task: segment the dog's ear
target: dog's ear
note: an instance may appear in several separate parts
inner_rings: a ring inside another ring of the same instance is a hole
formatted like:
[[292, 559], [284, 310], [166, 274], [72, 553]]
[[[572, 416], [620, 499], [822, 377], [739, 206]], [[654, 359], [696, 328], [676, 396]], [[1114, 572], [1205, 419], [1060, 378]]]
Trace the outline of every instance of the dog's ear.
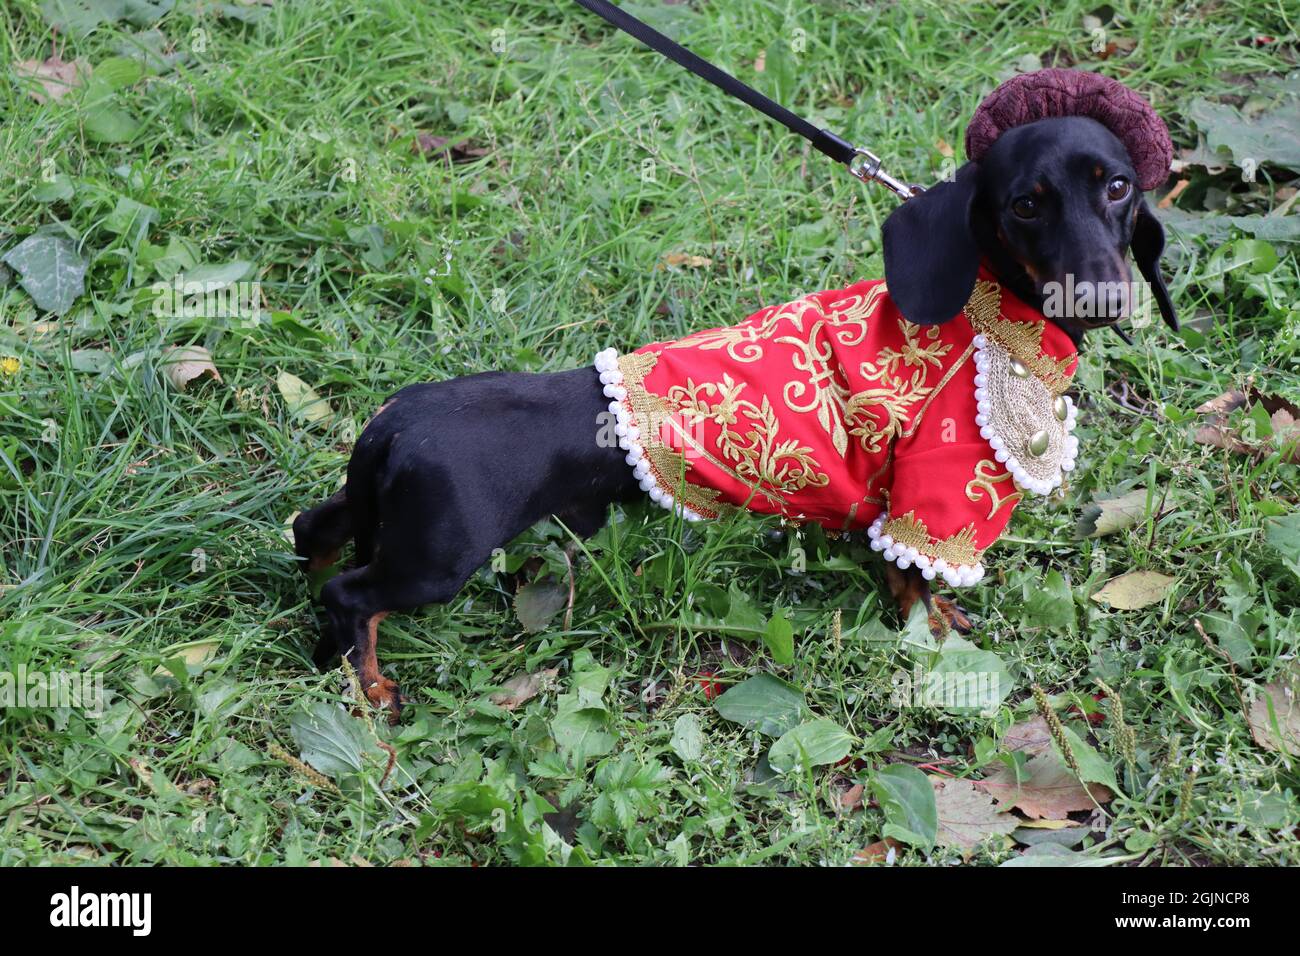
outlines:
[[946, 322], [958, 315], [969, 299], [977, 276], [980, 256], [971, 221], [979, 173], [976, 163], [967, 163], [958, 170], [954, 181], [944, 181], [907, 200], [887, 218], [882, 229], [886, 284], [892, 299], [907, 320], [918, 325], [934, 325]]
[[1162, 226], [1143, 198], [1139, 198], [1133, 235], [1130, 244], [1130, 250], [1141, 274], [1150, 286], [1164, 321], [1175, 331], [1179, 331], [1179, 323], [1166, 286], [1160, 271], [1160, 260], [1165, 244], [1165, 234]]

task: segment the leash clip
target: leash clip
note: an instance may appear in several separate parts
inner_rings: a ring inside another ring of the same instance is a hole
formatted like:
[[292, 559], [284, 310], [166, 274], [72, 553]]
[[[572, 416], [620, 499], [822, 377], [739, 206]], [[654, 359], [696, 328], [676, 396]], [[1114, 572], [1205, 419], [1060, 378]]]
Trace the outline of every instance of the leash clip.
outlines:
[[883, 170], [882, 159], [866, 147], [854, 147], [855, 158], [849, 163], [848, 169], [850, 173], [864, 182], [877, 181], [905, 200], [924, 192], [923, 187], [902, 182]]

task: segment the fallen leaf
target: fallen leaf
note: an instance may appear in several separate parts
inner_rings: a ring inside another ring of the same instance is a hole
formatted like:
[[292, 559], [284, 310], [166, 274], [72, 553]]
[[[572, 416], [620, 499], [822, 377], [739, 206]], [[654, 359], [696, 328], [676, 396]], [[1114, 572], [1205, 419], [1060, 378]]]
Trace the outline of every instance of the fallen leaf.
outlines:
[[1135, 610], [1157, 603], [1165, 597], [1176, 579], [1167, 575], [1153, 571], [1134, 571], [1128, 572], [1110, 580], [1098, 591], [1091, 596], [1091, 600], [1100, 604], [1107, 604], [1114, 609], [1125, 610]]
[[1116, 497], [1097, 499], [1085, 506], [1076, 525], [1075, 534], [1079, 539], [1100, 537], [1133, 526], [1144, 516], [1148, 494], [1146, 489], [1137, 489]]
[[[1099, 725], [1105, 721], [1107, 715], [1099, 709], [1093, 710], [1086, 713], [1077, 704], [1071, 704], [1067, 709], [1067, 713], [1078, 717], [1085, 720], [1091, 725]], [[1102, 693], [1093, 693], [1092, 700], [1098, 704], [1102, 701], [1106, 699], [1106, 695]]]
[[764, 72], [766, 68], [766, 50], [761, 50], [757, 56], [753, 65], [755, 72]]
[[[14, 68], [18, 78], [35, 80], [27, 92], [39, 103], [60, 100], [75, 88], [83, 87], [92, 73], [88, 63], [81, 58], [66, 63], [56, 54], [43, 61], [27, 60], [18, 62]], [[43, 92], [37, 90], [38, 85]]]
[[1245, 404], [1248, 400], [1246, 393], [1239, 390], [1230, 390], [1212, 399], [1206, 401], [1196, 409], [1197, 413], [1217, 417], [1226, 418], [1229, 413]]
[[441, 155], [448, 157], [455, 163], [467, 163], [486, 156], [491, 152], [488, 148], [470, 145], [467, 140], [453, 141], [447, 137], [438, 136], [420, 131], [413, 143], [413, 151], [422, 156]]
[[516, 592], [514, 603], [517, 618], [528, 632], [537, 633], [545, 629], [555, 615], [569, 603], [569, 587], [549, 576], [525, 585]]
[[1016, 829], [1021, 821], [999, 809], [990, 795], [979, 790], [968, 780], [931, 777], [938, 816], [936, 844], [960, 848], [966, 857], [990, 835], [1007, 835]]
[[682, 253], [665, 253], [659, 268], [664, 269], [695, 268], [706, 268], [712, 266], [712, 260], [706, 257]]
[[1023, 751], [1027, 758], [1051, 750], [1051, 734], [1042, 715], [1035, 715], [1032, 719], [1013, 725], [1003, 737], [1002, 749], [1007, 752]]
[[863, 798], [865, 787], [861, 784], [855, 784], [839, 795], [839, 805], [841, 809], [851, 811], [861, 807], [863, 803]]
[[529, 674], [520, 674], [503, 683], [501, 690], [490, 695], [491, 702], [508, 711], [513, 711], [552, 685], [558, 673], [558, 668], [548, 668]]
[[78, 253], [76, 246], [68, 238], [42, 233], [35, 233], [4, 254], [3, 261], [20, 275], [20, 283], [40, 309], [58, 314], [66, 313], [84, 290], [84, 277], [89, 263]]
[[334, 420], [334, 411], [330, 403], [299, 377], [287, 372], [281, 371], [277, 377], [276, 384], [292, 416], [312, 425], [326, 425]]
[[[1300, 407], [1282, 397], [1264, 394], [1249, 384], [1246, 390], [1230, 390], [1202, 404], [1195, 410], [1209, 420], [1197, 428], [1193, 438], [1197, 443], [1222, 448], [1237, 454], [1258, 457], [1280, 451], [1285, 461], [1300, 465]], [[1262, 429], [1269, 434], [1261, 436], [1245, 435], [1228, 423], [1231, 413], [1248, 406], [1255, 412], [1262, 411], [1269, 423]]]
[[1278, 679], [1263, 687], [1258, 697], [1251, 705], [1247, 716], [1255, 742], [1261, 747], [1267, 750], [1300, 756], [1300, 704], [1297, 700], [1297, 694], [1300, 690], [1300, 668], [1293, 665], [1289, 672], [1284, 672]]
[[208, 350], [200, 346], [170, 346], [164, 350], [161, 362], [162, 368], [169, 383], [179, 391], [185, 391], [188, 383], [204, 375], [208, 375], [218, 382], [223, 381]]
[[1023, 769], [1027, 778], [1018, 783], [1012, 769], [1004, 767], [989, 777], [973, 783], [975, 787], [993, 796], [1002, 810], [1018, 809], [1031, 819], [1044, 818], [1058, 820], [1065, 819], [1071, 812], [1094, 809], [1094, 805], [1108, 802], [1112, 797], [1111, 791], [1099, 784], [1090, 784], [1086, 789], [1065, 765], [1054, 749], [1032, 756]]
[[[166, 660], [180, 659], [187, 668], [197, 668], [207, 663], [214, 657], [221, 645], [220, 640], [202, 640], [174, 646], [163, 651], [161, 656]], [[163, 665], [159, 665], [153, 673], [153, 677], [168, 677], [171, 672]]]
[[1067, 819], [1056, 820], [1044, 819], [1037, 820], [1020, 821], [1018, 825], [1022, 828], [1046, 830], [1059, 830], [1073, 828], [1082, 828], [1084, 824], [1080, 824], [1075, 821]]
[[685, 763], [698, 762], [703, 756], [705, 742], [702, 725], [698, 716], [692, 713], [680, 715], [674, 725], [674, 731], [669, 746]]
[[855, 852], [851, 862], [855, 864], [863, 864], [873, 862], [887, 862], [891, 854], [896, 856], [898, 852], [902, 850], [902, 845], [891, 837], [887, 837], [882, 840], [867, 846]]

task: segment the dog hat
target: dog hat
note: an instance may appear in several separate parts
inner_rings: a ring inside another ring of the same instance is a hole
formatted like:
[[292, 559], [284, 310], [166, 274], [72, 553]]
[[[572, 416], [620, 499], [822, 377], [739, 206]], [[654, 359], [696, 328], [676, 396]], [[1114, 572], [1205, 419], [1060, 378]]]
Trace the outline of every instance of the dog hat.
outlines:
[[1099, 74], [1076, 70], [1052, 68], [1015, 76], [999, 85], [977, 108], [966, 131], [965, 144], [968, 158], [978, 161], [1004, 131], [1042, 119], [1069, 116], [1087, 116], [1103, 124], [1124, 144], [1136, 171], [1140, 188], [1145, 191], [1156, 188], [1167, 179], [1174, 154], [1168, 129], [1145, 98], [1116, 80]]

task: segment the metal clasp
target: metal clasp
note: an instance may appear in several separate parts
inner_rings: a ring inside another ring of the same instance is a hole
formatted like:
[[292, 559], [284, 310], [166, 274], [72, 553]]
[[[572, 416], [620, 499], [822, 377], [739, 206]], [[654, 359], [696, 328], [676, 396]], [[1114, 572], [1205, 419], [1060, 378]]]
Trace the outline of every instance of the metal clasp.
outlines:
[[877, 181], [905, 200], [924, 191], [923, 187], [902, 182], [883, 170], [881, 158], [864, 147], [854, 147], [856, 158], [847, 166], [850, 173], [864, 182]]

